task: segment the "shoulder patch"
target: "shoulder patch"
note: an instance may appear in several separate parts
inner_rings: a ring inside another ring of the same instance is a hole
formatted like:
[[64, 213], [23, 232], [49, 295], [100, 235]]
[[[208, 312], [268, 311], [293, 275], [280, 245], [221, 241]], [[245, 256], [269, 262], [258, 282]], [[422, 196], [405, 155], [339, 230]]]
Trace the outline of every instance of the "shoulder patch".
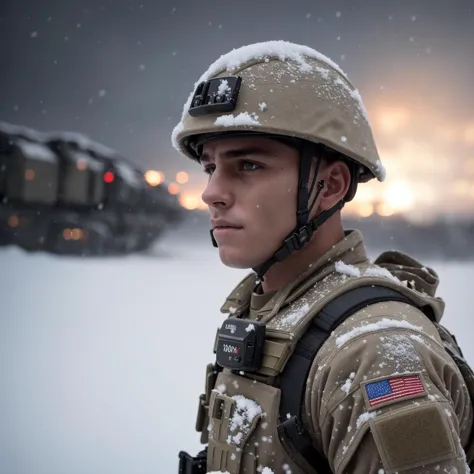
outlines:
[[362, 392], [366, 403], [366, 406], [369, 411], [398, 402], [428, 395], [421, 374], [417, 374], [399, 375], [394, 375], [387, 377], [366, 381], [361, 383]]
[[450, 468], [439, 472], [470, 472], [462, 469], [465, 461], [461, 460], [460, 444], [453, 426], [440, 405], [435, 402], [424, 402], [416, 406], [412, 405], [388, 412], [371, 420], [371, 429], [377, 449], [381, 457], [385, 472], [392, 473], [405, 471], [416, 472], [435, 472], [434, 463], [443, 462], [442, 467]]

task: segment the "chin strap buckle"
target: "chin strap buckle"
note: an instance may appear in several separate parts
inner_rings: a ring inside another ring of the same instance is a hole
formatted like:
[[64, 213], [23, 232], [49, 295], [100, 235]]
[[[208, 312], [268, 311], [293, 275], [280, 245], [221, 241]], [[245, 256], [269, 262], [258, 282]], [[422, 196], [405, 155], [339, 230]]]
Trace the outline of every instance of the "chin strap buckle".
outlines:
[[307, 225], [300, 228], [286, 239], [285, 239], [282, 247], [275, 255], [276, 261], [282, 261], [294, 252], [302, 249], [310, 240], [314, 231]]

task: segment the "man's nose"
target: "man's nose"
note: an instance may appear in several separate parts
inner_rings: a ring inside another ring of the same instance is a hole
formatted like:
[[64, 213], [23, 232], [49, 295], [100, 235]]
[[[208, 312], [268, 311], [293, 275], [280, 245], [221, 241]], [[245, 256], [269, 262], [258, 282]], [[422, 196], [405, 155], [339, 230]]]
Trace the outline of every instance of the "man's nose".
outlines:
[[202, 200], [210, 207], [231, 207], [233, 200], [230, 184], [224, 173], [216, 169], [215, 169], [209, 180], [209, 181], [202, 195]]

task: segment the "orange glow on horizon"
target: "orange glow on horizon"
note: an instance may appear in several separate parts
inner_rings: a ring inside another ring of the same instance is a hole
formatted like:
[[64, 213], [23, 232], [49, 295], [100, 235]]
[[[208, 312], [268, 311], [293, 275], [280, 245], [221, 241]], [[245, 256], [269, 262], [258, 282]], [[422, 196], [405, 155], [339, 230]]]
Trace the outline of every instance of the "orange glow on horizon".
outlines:
[[474, 144], [474, 122], [466, 127], [464, 134], [464, 138], [467, 143], [469, 143]]
[[388, 134], [394, 133], [398, 131], [405, 125], [408, 123], [410, 115], [407, 109], [399, 107], [382, 107], [376, 115], [375, 123], [380, 129], [382, 131]]
[[[419, 220], [432, 219], [443, 213], [466, 213], [474, 215], [474, 157], [472, 153], [474, 141], [474, 121], [463, 119], [448, 110], [444, 111], [426, 102], [415, 101], [410, 103], [402, 98], [393, 98], [392, 102], [376, 103], [367, 109], [380, 159], [387, 171], [387, 179], [382, 183], [374, 179], [359, 185], [356, 196], [352, 202], [345, 204], [344, 213], [359, 217], [403, 215], [409, 219]], [[207, 180], [196, 171], [187, 174], [186, 184], [181, 187], [181, 195], [187, 195], [179, 200], [183, 207], [197, 209], [208, 209], [201, 199], [201, 193], [205, 188]], [[185, 172], [177, 172], [175, 181], [182, 180], [178, 175]]]

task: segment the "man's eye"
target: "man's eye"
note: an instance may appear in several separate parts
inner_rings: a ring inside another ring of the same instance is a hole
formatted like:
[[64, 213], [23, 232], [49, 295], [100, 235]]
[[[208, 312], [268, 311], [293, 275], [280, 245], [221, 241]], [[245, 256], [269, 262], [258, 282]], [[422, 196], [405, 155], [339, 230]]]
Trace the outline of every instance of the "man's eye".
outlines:
[[243, 161], [241, 166], [244, 171], [252, 171], [256, 170], [260, 168], [260, 166], [252, 162], [247, 161]]
[[203, 169], [204, 173], [208, 175], [212, 175], [215, 169], [215, 166], [208, 166]]

